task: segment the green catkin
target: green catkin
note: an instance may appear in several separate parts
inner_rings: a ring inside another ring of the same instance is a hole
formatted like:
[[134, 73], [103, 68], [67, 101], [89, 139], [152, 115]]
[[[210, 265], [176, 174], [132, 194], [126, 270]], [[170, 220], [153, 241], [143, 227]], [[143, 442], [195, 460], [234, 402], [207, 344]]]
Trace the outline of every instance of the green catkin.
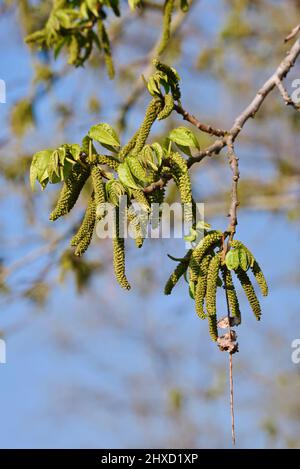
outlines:
[[157, 204], [161, 204], [164, 202], [165, 194], [165, 187], [161, 188], [163, 189], [156, 189], [148, 195], [149, 200], [150, 204], [157, 203]]
[[213, 249], [217, 246], [221, 244], [223, 233], [220, 231], [214, 230], [209, 232], [194, 249], [191, 258], [190, 262], [191, 278], [192, 281], [197, 281], [199, 273], [199, 266], [202, 259], [206, 253], [209, 249]]
[[120, 224], [119, 215], [120, 211], [116, 206], [115, 211], [115, 215], [114, 219], [115, 223], [114, 226], [113, 249], [113, 263], [115, 275], [116, 278], [121, 287], [128, 290], [131, 288], [129, 283], [126, 277], [125, 270], [125, 245], [124, 238], [120, 237]]
[[175, 177], [180, 192], [182, 203], [185, 204], [192, 203], [192, 199], [191, 184], [189, 176], [188, 169], [186, 161], [180, 154], [176, 152], [172, 152], [170, 156], [171, 168], [172, 173]]
[[70, 175], [64, 183], [58, 198], [56, 205], [49, 218], [52, 221], [54, 221], [70, 212], [74, 206], [77, 200], [84, 185], [90, 174], [90, 168], [85, 168], [78, 164], [75, 164]]
[[96, 166], [93, 166], [91, 170], [92, 182], [94, 191], [94, 195], [96, 207], [97, 207], [102, 204], [104, 204], [106, 200], [105, 195], [105, 187], [103, 182], [101, 170]]
[[206, 293], [207, 283], [207, 273], [210, 262], [212, 258], [212, 254], [207, 254], [202, 260], [200, 265], [199, 274], [196, 286], [195, 295], [195, 306], [197, 315], [202, 319], [206, 319], [206, 315], [203, 308], [204, 301]]
[[110, 166], [109, 167], [116, 171], [118, 170], [119, 163], [115, 158], [111, 156], [98, 154], [96, 157], [96, 160], [98, 164]]
[[174, 0], [165, 0], [164, 6], [163, 17], [163, 25], [161, 38], [157, 48], [157, 54], [160, 55], [164, 52], [167, 46], [170, 37], [171, 29], [171, 23], [172, 15], [174, 7]]
[[[187, 164], [185, 159], [181, 157], [180, 153], [174, 152], [170, 154], [171, 170], [173, 177], [174, 175], [174, 180], [179, 190], [182, 204], [186, 205], [190, 204], [190, 208], [192, 205], [192, 196], [191, 183], [188, 170]], [[186, 211], [185, 214], [185, 222], [192, 222], [192, 211]]]
[[163, 63], [156, 59], [153, 59], [153, 64], [156, 68], [158, 70], [166, 74], [169, 79], [169, 82], [171, 90], [174, 100], [180, 100], [181, 96], [181, 93], [179, 85], [179, 80], [177, 75], [173, 68]]
[[212, 315], [207, 317], [208, 320], [209, 330], [210, 335], [213, 341], [216, 342], [218, 338], [218, 332], [217, 321], [217, 317], [216, 315]]
[[149, 202], [151, 206], [151, 214], [150, 216], [152, 228], [154, 229], [158, 228], [160, 221], [161, 215], [161, 211], [160, 206], [157, 211], [157, 206], [154, 210], [153, 204], [157, 204], [161, 205], [164, 201], [165, 193], [165, 187], [161, 188], [163, 189], [157, 189], [152, 192], [148, 195]]
[[224, 287], [224, 290], [226, 287], [228, 301], [231, 315], [239, 320], [239, 325], [241, 321], [241, 314], [240, 310], [239, 303], [236, 292], [231, 273], [229, 269], [225, 266], [223, 267], [222, 268], [222, 275]]
[[174, 100], [172, 94], [166, 94], [164, 98], [164, 106], [161, 112], [158, 114], [157, 119], [160, 120], [166, 119], [172, 112], [174, 108]]
[[94, 196], [92, 195], [89, 201], [82, 223], [78, 231], [71, 241], [71, 246], [76, 246], [75, 255], [80, 256], [86, 251], [89, 246], [92, 239], [93, 234], [96, 220], [96, 206]]
[[137, 203], [141, 205], [141, 207], [149, 213], [150, 213], [150, 207], [149, 202], [147, 199], [143, 190], [135, 189], [133, 189], [132, 192], [132, 197]]
[[104, 54], [104, 58], [108, 75], [110, 79], [113, 79], [115, 75], [114, 65], [113, 62], [111, 50], [111, 47], [108, 35], [102, 19], [98, 19], [98, 29], [99, 41]]
[[161, 111], [163, 106], [161, 99], [153, 98], [148, 106], [144, 119], [138, 133], [138, 135], [134, 149], [134, 154], [138, 155], [142, 150], [145, 144], [150, 132], [152, 125]]
[[134, 234], [135, 243], [138, 248], [141, 248], [143, 244], [144, 240], [141, 225], [139, 219], [139, 218], [135, 212], [133, 207], [132, 206], [128, 209], [127, 214], [127, 218], [130, 225], [133, 228]]
[[251, 268], [251, 269], [253, 273], [260, 288], [261, 292], [263, 296], [267, 296], [268, 294], [268, 285], [265, 278], [263, 273], [257, 261], [255, 259]]
[[165, 295], [170, 295], [173, 289], [179, 280], [185, 273], [188, 267], [189, 260], [192, 253], [192, 250], [190, 249], [179, 263], [173, 272], [170, 276], [166, 283], [164, 290]]
[[249, 277], [246, 272], [239, 268], [236, 272], [238, 278], [242, 286], [247, 297], [252, 310], [257, 320], [260, 320], [261, 314], [261, 309], [259, 301], [257, 297], [253, 286]]
[[217, 314], [216, 307], [216, 300], [217, 284], [219, 271], [221, 263], [221, 259], [219, 254], [216, 254], [212, 259], [209, 264], [207, 275], [206, 303], [206, 307], [208, 316], [213, 316]]
[[126, 156], [133, 150], [136, 144], [137, 139], [139, 135], [139, 130], [138, 130], [124, 147], [120, 150], [119, 155], [118, 155], [120, 160], [123, 161]]
[[261, 268], [252, 253], [242, 242], [237, 240], [233, 240], [230, 245], [234, 248], [239, 248], [243, 249], [247, 252], [250, 259], [250, 267], [253, 273], [260, 288], [261, 292], [263, 296], [267, 296], [268, 294], [268, 285]]

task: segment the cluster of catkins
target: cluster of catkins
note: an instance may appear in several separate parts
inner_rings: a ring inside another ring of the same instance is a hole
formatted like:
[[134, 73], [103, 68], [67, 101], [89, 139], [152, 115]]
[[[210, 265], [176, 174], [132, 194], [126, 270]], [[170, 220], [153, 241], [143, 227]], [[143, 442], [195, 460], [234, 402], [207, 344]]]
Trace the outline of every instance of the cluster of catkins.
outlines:
[[119, 4], [114, 0], [109, 0], [105, 3], [99, 0], [54, 0], [49, 16], [43, 28], [34, 32], [26, 37], [26, 43], [45, 49], [53, 49], [56, 57], [64, 47], [68, 52], [68, 63], [76, 67], [82, 66], [91, 55], [94, 45], [98, 48], [103, 55], [109, 77], [114, 78], [114, 68], [109, 37], [104, 22], [107, 16], [105, 9], [111, 9], [116, 16], [120, 16]]
[[[105, 24], [110, 9], [118, 18], [121, 14], [119, 0], [54, 0], [50, 11], [49, 16], [43, 28], [34, 32], [26, 37], [26, 43], [45, 49], [53, 49], [55, 56], [58, 56], [62, 49], [66, 49], [68, 54], [68, 63], [76, 67], [81, 66], [90, 58], [94, 47], [98, 48], [103, 56], [108, 74], [110, 78], [114, 78], [115, 73], [109, 36]], [[163, 7], [163, 13], [162, 32], [156, 48], [156, 52], [159, 57], [165, 51], [170, 37], [172, 16], [175, 6], [175, 0], [165, 0]], [[144, 8], [142, 0], [128, 0], [131, 9]], [[180, 0], [180, 7], [183, 12], [187, 11], [189, 7], [187, 0]]]
[[[152, 202], [162, 203], [164, 198], [164, 188], [157, 188], [151, 191], [143, 190], [163, 177], [172, 177], [179, 190], [182, 203], [192, 205], [192, 199], [191, 186], [186, 159], [177, 152], [172, 150], [170, 144], [167, 149], [158, 143], [146, 144], [152, 126], [156, 119], [161, 120], [169, 116], [173, 109], [175, 101], [180, 100], [179, 77], [174, 69], [155, 60], [154, 64], [157, 70], [154, 76], [158, 86], [146, 111], [145, 116], [139, 129], [125, 146], [119, 149], [115, 155], [103, 155], [96, 152], [91, 138], [87, 135], [83, 140], [79, 158], [73, 166], [71, 172], [64, 183], [53, 211], [49, 219], [53, 221], [70, 212], [74, 206], [87, 180], [91, 178], [92, 190], [83, 220], [77, 232], [71, 241], [71, 245], [75, 248], [75, 254], [81, 256], [89, 247], [97, 221], [105, 215], [105, 210], [99, 210], [107, 201], [115, 205], [115, 230], [113, 242], [114, 269], [116, 278], [121, 286], [126, 289], [131, 289], [125, 273], [125, 252], [124, 239], [120, 236], [119, 203], [120, 196], [127, 195], [128, 204], [127, 212], [121, 215], [127, 215], [127, 219], [135, 228], [135, 241], [138, 248], [142, 247], [145, 234], [138, 213], [133, 202], [137, 203], [150, 215]], [[169, 93], [163, 94], [159, 87], [159, 80], [164, 80]], [[187, 210], [187, 219], [191, 220], [192, 213]]]
[[196, 313], [202, 319], [207, 319], [211, 337], [213, 341], [217, 341], [218, 337], [217, 312], [216, 302], [217, 288], [219, 286], [224, 288], [228, 303], [231, 317], [235, 318], [235, 325], [241, 323], [241, 314], [237, 295], [232, 276], [232, 271], [235, 273], [245, 293], [251, 308], [257, 320], [260, 320], [261, 312], [261, 307], [250, 278], [247, 273], [250, 268], [264, 297], [268, 295], [268, 287], [264, 275], [256, 259], [246, 246], [238, 240], [230, 241], [230, 248], [225, 257], [223, 253], [224, 235], [221, 231], [211, 229], [197, 245], [186, 253], [170, 276], [165, 286], [165, 294], [169, 295], [178, 281], [182, 276], [188, 276], [190, 293], [195, 302]]

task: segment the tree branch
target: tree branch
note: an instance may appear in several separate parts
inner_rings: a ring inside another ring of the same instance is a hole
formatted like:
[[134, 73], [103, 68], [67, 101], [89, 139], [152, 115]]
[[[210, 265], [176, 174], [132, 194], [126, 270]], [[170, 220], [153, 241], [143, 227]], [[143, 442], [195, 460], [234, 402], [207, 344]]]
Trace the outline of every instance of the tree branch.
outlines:
[[[206, 157], [219, 154], [224, 147], [228, 145], [228, 137], [230, 137], [230, 141], [232, 145], [242, 130], [245, 124], [250, 118], [254, 118], [261, 107], [266, 98], [274, 88], [278, 86], [287, 75], [294, 65], [300, 53], [300, 39], [297, 39], [292, 47], [275, 71], [259, 90], [251, 102], [241, 113], [235, 120], [230, 130], [222, 138], [217, 140], [205, 149], [190, 157], [187, 162], [189, 168], [194, 164], [201, 161]], [[188, 120], [195, 125], [203, 127], [204, 131], [212, 130], [207, 133], [216, 134], [213, 132], [224, 132], [219, 129], [214, 129], [210, 126], [201, 123], [193, 116], [183, 110], [180, 114], [184, 113], [190, 117], [185, 120]], [[170, 178], [161, 178], [157, 183], [153, 184], [144, 190], [148, 193], [154, 191], [153, 187], [157, 188], [158, 187], [162, 188]], [[177, 112], [182, 109], [178, 106]], [[194, 121], [193, 123], [190, 119]]]
[[183, 119], [189, 122], [193, 125], [200, 130], [204, 132], [218, 137], [222, 137], [226, 135], [226, 131], [224, 130], [213, 128], [212, 126], [202, 123], [194, 116], [183, 109], [181, 105], [177, 104], [175, 104], [174, 109], [177, 113], [183, 116]]
[[300, 30], [300, 24], [298, 24], [284, 40], [284, 42], [287, 42], [292, 39], [297, 35]]
[[232, 174], [232, 182], [231, 199], [231, 203], [229, 213], [229, 217], [230, 221], [227, 230], [230, 234], [229, 241], [232, 239], [236, 231], [236, 227], [238, 223], [237, 218], [237, 208], [239, 204], [238, 197], [238, 183], [240, 174], [239, 171], [238, 159], [235, 153], [234, 148], [232, 136], [230, 136], [227, 143], [228, 149], [229, 163], [231, 168]]
[[[300, 40], [298, 39], [287, 54], [276, 70], [259, 90], [251, 102], [235, 120], [233, 125], [228, 134], [232, 136], [232, 142], [236, 139], [246, 123], [250, 118], [254, 118], [266, 98], [272, 90], [276, 87], [278, 82], [284, 79], [294, 65], [300, 53]], [[225, 136], [222, 140], [218, 140], [210, 146], [196, 155], [190, 158], [188, 164], [191, 165], [202, 160], [206, 156], [210, 156], [214, 154], [218, 154], [227, 144], [227, 139]]]

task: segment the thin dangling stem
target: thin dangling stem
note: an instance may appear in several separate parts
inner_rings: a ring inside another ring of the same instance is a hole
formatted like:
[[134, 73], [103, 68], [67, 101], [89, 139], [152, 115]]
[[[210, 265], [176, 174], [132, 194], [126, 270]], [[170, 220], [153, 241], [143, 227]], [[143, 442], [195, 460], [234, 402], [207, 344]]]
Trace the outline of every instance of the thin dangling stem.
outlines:
[[[234, 404], [234, 395], [233, 372], [233, 354], [230, 350], [229, 353], [229, 378], [230, 400], [230, 405], [231, 423], [231, 427], [232, 443], [234, 447], [236, 443], [235, 427]], [[228, 332], [230, 340], [231, 340], [231, 324], [230, 307], [228, 297], [226, 281], [224, 278], [225, 282], [224, 287], [225, 287], [225, 291], [227, 307], [228, 327]]]

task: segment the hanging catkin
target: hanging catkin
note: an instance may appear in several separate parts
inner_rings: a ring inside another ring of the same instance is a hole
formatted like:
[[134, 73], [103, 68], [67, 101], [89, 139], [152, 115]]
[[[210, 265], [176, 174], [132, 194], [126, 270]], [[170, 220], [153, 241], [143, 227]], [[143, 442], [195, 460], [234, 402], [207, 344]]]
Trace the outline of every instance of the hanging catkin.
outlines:
[[212, 254], [207, 254], [202, 260], [200, 264], [198, 280], [197, 281], [195, 293], [195, 306], [197, 315], [202, 319], [205, 319], [206, 315], [203, 308], [204, 301], [206, 293], [207, 285], [207, 273], [210, 262], [212, 258]]
[[110, 43], [108, 35], [102, 19], [98, 18], [98, 35], [100, 44], [104, 54], [104, 58], [108, 75], [110, 79], [114, 79], [115, 73], [114, 66], [112, 56]]
[[170, 37], [171, 29], [171, 23], [172, 15], [174, 7], [174, 0], [165, 0], [164, 6], [163, 17], [163, 26], [161, 38], [157, 48], [157, 54], [160, 55], [164, 52], [167, 46]]
[[250, 279], [249, 278], [246, 272], [239, 268], [236, 272], [238, 278], [243, 288], [248, 300], [254, 314], [257, 320], [260, 320], [261, 314], [261, 309], [260, 304]]
[[191, 248], [179, 263], [173, 272], [170, 276], [165, 286], [164, 292], [166, 296], [167, 295], [171, 294], [172, 291], [174, 287], [177, 283], [180, 278], [184, 275], [188, 267], [189, 260], [192, 252]]
[[166, 94], [164, 98], [164, 106], [161, 112], [158, 114], [157, 119], [160, 120], [166, 119], [172, 112], [174, 108], [174, 100], [172, 95], [170, 94]]
[[161, 99], [153, 98], [148, 106], [144, 119], [140, 128], [134, 149], [134, 154], [137, 155], [140, 153], [144, 146], [149, 135], [152, 125], [161, 111], [163, 106]]
[[105, 189], [102, 177], [102, 175], [101, 171], [97, 166], [93, 165], [91, 171], [92, 181], [94, 193], [94, 196], [96, 208], [102, 204], [104, 204], [106, 200], [105, 195]]
[[98, 164], [102, 165], [106, 165], [116, 171], [118, 170], [119, 163], [114, 157], [106, 155], [99, 154], [96, 156], [96, 160]]
[[119, 215], [120, 211], [116, 206], [115, 210], [114, 225], [113, 250], [113, 263], [115, 275], [116, 278], [121, 287], [128, 290], [131, 288], [129, 283], [126, 277], [125, 270], [125, 247], [124, 238], [120, 236], [120, 224]]
[[133, 150], [136, 144], [137, 139], [139, 135], [139, 130], [138, 130], [129, 141], [120, 151], [118, 156], [121, 161]]
[[149, 213], [150, 213], [150, 207], [149, 202], [146, 197], [143, 191], [144, 190], [135, 189], [133, 190], [132, 191], [132, 197], [141, 207], [141, 208]]
[[214, 249], [215, 247], [220, 245], [222, 240], [223, 234], [221, 231], [213, 230], [206, 235], [194, 249], [191, 257], [190, 264], [191, 276], [191, 280], [196, 282], [198, 278], [199, 272], [199, 266], [202, 259], [206, 253], [210, 249]]
[[263, 273], [257, 261], [255, 259], [253, 263], [251, 266], [252, 271], [260, 288], [261, 292], [263, 296], [267, 296], [268, 294], [268, 285], [265, 278]]
[[65, 215], [71, 211], [77, 200], [84, 185], [90, 174], [90, 168], [85, 168], [78, 164], [75, 164], [70, 175], [64, 183], [60, 193], [54, 209], [50, 215], [49, 220], [54, 221], [60, 217]]
[[136, 245], [139, 248], [141, 248], [143, 244], [144, 240], [141, 224], [139, 218], [134, 209], [131, 205], [127, 211], [127, 218], [131, 228], [132, 228], [133, 233]]
[[217, 287], [218, 275], [220, 267], [221, 262], [221, 258], [219, 254], [216, 254], [212, 259], [209, 264], [207, 275], [207, 279], [206, 302], [206, 307], [208, 316], [213, 316], [217, 314], [216, 307], [216, 297]]
[[208, 320], [209, 330], [210, 335], [213, 341], [217, 341], [218, 337], [217, 317], [216, 315], [215, 315], [208, 316]]
[[225, 266], [223, 266], [222, 269], [222, 279], [223, 277], [224, 290], [226, 287], [228, 301], [231, 315], [232, 316], [237, 318], [239, 323], [241, 322], [241, 314], [240, 310], [239, 303], [236, 292], [231, 273], [229, 269]]
[[[172, 152], [170, 155], [171, 172], [174, 178], [174, 180], [179, 190], [182, 204], [192, 207], [192, 198], [191, 183], [190, 179], [187, 165], [186, 161], [180, 154], [176, 152]], [[185, 210], [185, 221], [189, 222], [192, 221], [192, 210]]]
[[92, 195], [89, 201], [82, 223], [78, 231], [71, 241], [71, 246], [76, 246], [75, 255], [80, 256], [86, 251], [89, 246], [92, 239], [93, 234], [95, 225], [96, 217], [96, 207], [95, 202], [94, 195]]

